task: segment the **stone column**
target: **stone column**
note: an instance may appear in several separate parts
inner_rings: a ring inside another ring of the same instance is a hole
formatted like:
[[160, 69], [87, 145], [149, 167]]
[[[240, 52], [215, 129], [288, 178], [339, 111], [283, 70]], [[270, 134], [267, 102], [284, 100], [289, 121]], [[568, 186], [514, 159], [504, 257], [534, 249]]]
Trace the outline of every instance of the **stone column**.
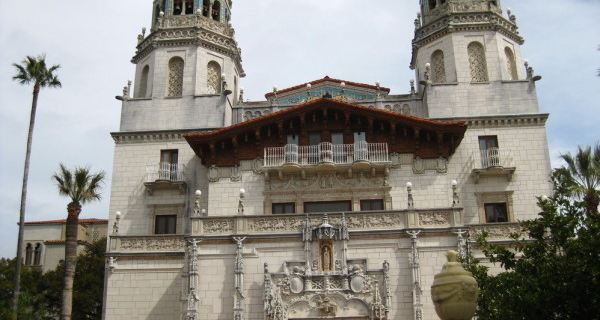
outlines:
[[198, 291], [198, 279], [199, 275], [198, 268], [198, 245], [202, 240], [193, 239], [189, 241], [188, 258], [188, 290], [186, 320], [198, 320], [198, 306], [199, 302]]
[[235, 237], [233, 239], [236, 243], [236, 251], [234, 271], [234, 275], [235, 279], [234, 283], [235, 287], [234, 302], [234, 320], [245, 320], [245, 301], [246, 297], [244, 293], [244, 269], [243, 246], [243, 241], [245, 241], [246, 237], [243, 238]]
[[421, 298], [422, 292], [420, 280], [420, 267], [418, 247], [418, 236], [421, 231], [406, 231], [411, 238], [411, 252], [410, 261], [412, 281], [413, 308], [414, 318], [416, 320], [422, 320], [422, 309]]

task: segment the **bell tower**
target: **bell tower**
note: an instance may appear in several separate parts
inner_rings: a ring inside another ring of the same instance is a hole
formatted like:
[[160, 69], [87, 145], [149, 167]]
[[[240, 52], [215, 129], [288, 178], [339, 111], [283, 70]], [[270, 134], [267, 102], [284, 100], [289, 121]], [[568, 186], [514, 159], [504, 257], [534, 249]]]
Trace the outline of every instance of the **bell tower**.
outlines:
[[499, 0], [420, 0], [421, 11], [415, 20], [415, 32], [411, 68], [415, 70], [420, 87], [424, 94], [430, 117], [458, 117], [509, 114], [538, 113], [538, 107], [534, 81], [538, 79], [522, 57], [520, 46], [525, 42], [518, 31], [516, 16], [509, 10], [504, 14]]
[[138, 37], [137, 49], [132, 61], [136, 66], [134, 86], [124, 94], [121, 122], [121, 131], [145, 131], [214, 128], [230, 125], [232, 109], [238, 96], [239, 81], [245, 74], [242, 65], [241, 52], [234, 37], [235, 32], [230, 22], [231, 16], [232, 0], [154, 0], [152, 6], [152, 20], [149, 34], [144, 27]]

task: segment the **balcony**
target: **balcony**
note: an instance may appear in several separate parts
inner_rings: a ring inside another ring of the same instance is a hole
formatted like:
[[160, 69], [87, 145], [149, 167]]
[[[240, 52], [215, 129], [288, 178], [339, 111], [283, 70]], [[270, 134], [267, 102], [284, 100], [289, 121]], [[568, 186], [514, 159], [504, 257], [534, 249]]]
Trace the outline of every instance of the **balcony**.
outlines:
[[312, 168], [319, 170], [324, 170], [336, 168], [348, 168], [360, 170], [372, 168], [390, 163], [387, 143], [373, 143], [361, 142], [353, 144], [333, 144], [328, 142], [324, 142], [317, 145], [305, 146], [301, 146], [294, 144], [289, 144], [283, 147], [266, 148], [264, 151], [264, 167], [267, 169], [280, 169], [286, 171], [294, 171]]
[[178, 189], [182, 194], [186, 192], [187, 184], [185, 178], [185, 166], [174, 163], [160, 163], [157, 165], [151, 165], [146, 167], [146, 172], [144, 185], [145, 185], [149, 194], [152, 195], [156, 189]]
[[473, 155], [472, 159], [473, 167], [472, 173], [476, 184], [478, 183], [481, 177], [490, 177], [505, 176], [509, 182], [511, 181], [513, 175], [516, 170], [511, 152], [498, 148], [490, 148], [485, 150], [481, 150]]

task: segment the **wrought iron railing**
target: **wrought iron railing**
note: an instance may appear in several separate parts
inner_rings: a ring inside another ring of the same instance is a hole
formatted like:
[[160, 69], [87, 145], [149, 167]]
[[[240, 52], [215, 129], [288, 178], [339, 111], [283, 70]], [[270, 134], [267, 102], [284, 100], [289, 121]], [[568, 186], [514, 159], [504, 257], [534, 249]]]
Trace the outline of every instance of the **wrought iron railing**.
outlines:
[[163, 162], [156, 165], [151, 165], [146, 167], [146, 182], [166, 181], [177, 182], [185, 181], [185, 167], [176, 163], [169, 163]]
[[511, 153], [505, 150], [498, 148], [489, 148], [485, 150], [480, 150], [480, 164], [482, 169], [487, 169], [497, 167], [513, 167], [513, 158]]
[[328, 142], [324, 142], [317, 145], [305, 146], [299, 146], [295, 144], [289, 144], [283, 147], [264, 148], [264, 166], [268, 168], [282, 166], [288, 164], [292, 164], [304, 166], [328, 163], [339, 165], [351, 164], [355, 162], [364, 161], [375, 163], [384, 163], [389, 162], [388, 144], [384, 143], [374, 143], [360, 142], [353, 144], [333, 144]]

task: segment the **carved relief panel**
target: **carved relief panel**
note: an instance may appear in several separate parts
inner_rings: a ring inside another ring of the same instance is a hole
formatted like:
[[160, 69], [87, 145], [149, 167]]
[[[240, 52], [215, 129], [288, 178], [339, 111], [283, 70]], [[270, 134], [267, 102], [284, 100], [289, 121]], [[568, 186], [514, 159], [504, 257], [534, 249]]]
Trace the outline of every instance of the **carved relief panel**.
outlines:
[[305, 262], [285, 262], [276, 272], [271, 272], [265, 263], [264, 286], [265, 319], [276, 320], [329, 318], [340, 318], [386, 320], [391, 306], [391, 292], [389, 278], [389, 263], [384, 262], [381, 270], [368, 270], [366, 259], [348, 259], [346, 254], [349, 237], [348, 226], [344, 216], [337, 227], [330, 224], [327, 215], [324, 215], [321, 223], [317, 226], [312, 225], [310, 219], [306, 218], [303, 228], [303, 236], [306, 258]]

